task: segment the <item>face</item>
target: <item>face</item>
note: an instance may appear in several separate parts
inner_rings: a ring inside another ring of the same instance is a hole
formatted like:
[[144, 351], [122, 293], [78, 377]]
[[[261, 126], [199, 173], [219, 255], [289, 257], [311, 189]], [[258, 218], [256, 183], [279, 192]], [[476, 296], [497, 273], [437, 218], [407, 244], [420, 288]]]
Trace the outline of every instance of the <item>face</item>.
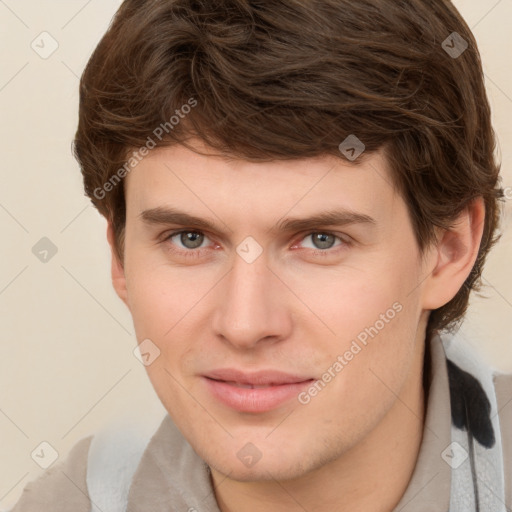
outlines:
[[425, 259], [421, 258], [405, 202], [391, 186], [391, 177], [383, 153], [374, 153], [356, 165], [334, 157], [258, 163], [200, 155], [179, 145], [153, 151], [126, 177], [126, 222], [123, 296], [132, 314], [138, 342], [149, 339], [157, 358], [147, 367], [149, 377], [166, 410], [195, 450], [210, 466], [234, 479], [294, 478], [336, 459], [365, 439], [390, 411], [411, 374], [423, 341], [417, 330], [423, 311], [421, 283], [427, 273]]

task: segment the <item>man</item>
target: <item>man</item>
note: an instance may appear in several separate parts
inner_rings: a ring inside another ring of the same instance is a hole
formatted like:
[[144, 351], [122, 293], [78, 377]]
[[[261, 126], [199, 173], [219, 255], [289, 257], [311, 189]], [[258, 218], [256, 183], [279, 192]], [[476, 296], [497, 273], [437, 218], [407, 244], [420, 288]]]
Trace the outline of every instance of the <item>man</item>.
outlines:
[[80, 121], [74, 144], [88, 196], [108, 222], [114, 288], [131, 312], [140, 349], [146, 359], [148, 375], [168, 414], [155, 430], [127, 435], [129, 428], [80, 440], [65, 462], [29, 486], [13, 510], [258, 512], [263, 511], [505, 511], [511, 507], [511, 381], [491, 373], [472, 354], [456, 350], [452, 334], [466, 311], [469, 295], [478, 285], [486, 256], [493, 244], [498, 221], [499, 167], [494, 158], [494, 135], [475, 38], [452, 4], [444, 0], [378, 1], [310, 0], [264, 1], [125, 0], [91, 58], [80, 82]]

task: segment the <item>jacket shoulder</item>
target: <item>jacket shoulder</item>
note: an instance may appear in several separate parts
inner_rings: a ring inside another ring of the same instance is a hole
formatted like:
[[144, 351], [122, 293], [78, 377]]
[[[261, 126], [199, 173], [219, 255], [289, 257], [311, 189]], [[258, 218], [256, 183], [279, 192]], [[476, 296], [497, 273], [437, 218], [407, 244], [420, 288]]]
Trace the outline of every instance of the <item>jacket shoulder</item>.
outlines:
[[68, 512], [72, 510], [76, 512], [89, 512], [91, 505], [87, 490], [87, 465], [89, 448], [93, 435], [79, 440], [71, 450], [65, 460], [58, 462], [53, 466], [46, 470], [44, 474], [32, 481], [27, 483], [17, 503], [7, 512]]

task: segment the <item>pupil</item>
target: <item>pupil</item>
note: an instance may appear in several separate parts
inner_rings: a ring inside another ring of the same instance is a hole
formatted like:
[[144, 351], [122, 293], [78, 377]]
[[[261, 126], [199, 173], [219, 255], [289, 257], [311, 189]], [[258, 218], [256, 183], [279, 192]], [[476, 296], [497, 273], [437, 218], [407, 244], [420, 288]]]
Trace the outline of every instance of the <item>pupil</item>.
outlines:
[[[191, 248], [195, 248], [201, 245], [202, 241], [201, 237], [203, 236], [199, 233], [193, 232], [188, 232], [183, 234], [184, 238], [182, 241], [185, 246]], [[192, 247], [189, 247], [186, 242], [192, 242]], [[198, 240], [199, 238], [199, 242], [197, 242]]]
[[329, 238], [332, 238], [332, 235], [330, 235], [323, 233], [318, 233], [316, 237], [317, 241], [320, 245], [320, 248], [328, 248], [333, 244], [329, 244], [326, 240]]

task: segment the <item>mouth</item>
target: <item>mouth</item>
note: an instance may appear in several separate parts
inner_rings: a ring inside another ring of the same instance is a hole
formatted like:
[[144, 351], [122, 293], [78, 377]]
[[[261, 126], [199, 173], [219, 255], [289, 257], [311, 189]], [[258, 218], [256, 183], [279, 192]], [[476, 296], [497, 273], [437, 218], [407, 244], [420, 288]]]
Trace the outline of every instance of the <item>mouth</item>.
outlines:
[[250, 413], [261, 413], [273, 410], [295, 399], [303, 388], [311, 384], [315, 379], [308, 377], [293, 375], [271, 370], [264, 370], [256, 372], [248, 373], [232, 369], [223, 369], [214, 371], [202, 376], [210, 395], [218, 402], [236, 411]]
[[233, 381], [217, 381], [220, 382], [224, 382], [229, 385], [241, 388], [248, 389], [263, 389], [278, 385], [281, 385], [279, 384], [272, 384], [262, 385], [244, 384], [239, 382]]

